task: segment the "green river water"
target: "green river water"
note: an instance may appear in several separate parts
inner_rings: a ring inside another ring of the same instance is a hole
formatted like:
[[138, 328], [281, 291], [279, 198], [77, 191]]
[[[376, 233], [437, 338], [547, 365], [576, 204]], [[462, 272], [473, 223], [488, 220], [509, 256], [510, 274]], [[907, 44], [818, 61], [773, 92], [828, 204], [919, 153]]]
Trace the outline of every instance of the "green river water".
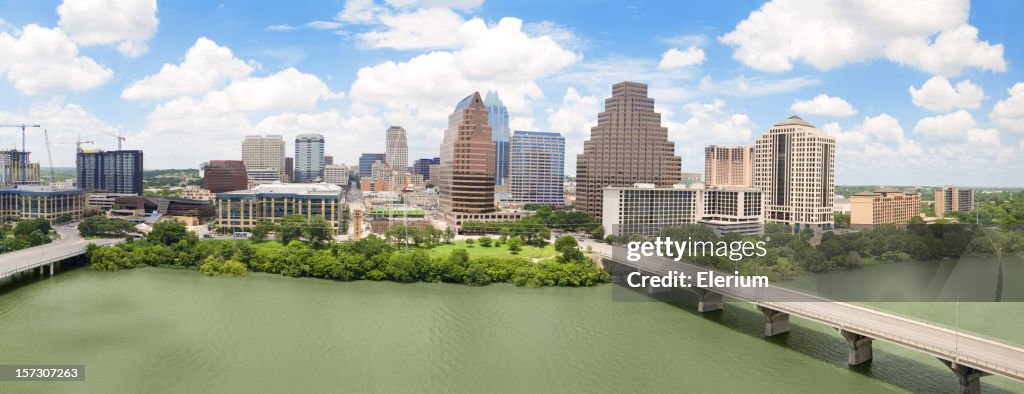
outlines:
[[[0, 364], [85, 364], [85, 382], [0, 382], [1, 393], [166, 393], [485, 392], [794, 392], [798, 393], [951, 392], [957, 387], [953, 375], [932, 357], [877, 341], [872, 364], [854, 368], [846, 366], [846, 344], [831, 328], [795, 318], [791, 333], [763, 339], [761, 315], [748, 305], [730, 302], [723, 312], [699, 315], [692, 306], [652, 302], [612, 302], [611, 287], [522, 289], [504, 284], [478, 287], [444, 284], [407, 284], [362, 281], [348, 283], [257, 274], [241, 278], [205, 277], [193, 271], [147, 268], [101, 273], [78, 267], [51, 277], [0, 284]], [[1020, 344], [1024, 342], [1024, 303], [961, 303], [960, 328]], [[899, 303], [876, 306], [952, 326], [955, 312], [952, 303]], [[1024, 392], [1024, 384], [995, 376], [983, 378], [984, 392]]]

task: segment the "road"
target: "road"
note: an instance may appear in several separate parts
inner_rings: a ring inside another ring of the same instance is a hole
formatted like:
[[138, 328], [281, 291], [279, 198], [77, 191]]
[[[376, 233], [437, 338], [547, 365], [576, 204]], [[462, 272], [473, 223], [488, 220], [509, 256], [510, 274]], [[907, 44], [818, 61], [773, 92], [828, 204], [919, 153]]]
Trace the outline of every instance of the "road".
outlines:
[[76, 228], [65, 225], [61, 225], [54, 228], [61, 238], [50, 243], [13, 252], [0, 254], [0, 279], [16, 273], [52, 263], [77, 255], [83, 254], [88, 244], [107, 245], [118, 243], [122, 241], [121, 239], [103, 239], [87, 240], [81, 237]]
[[[774, 310], [828, 325], [841, 330], [888, 342], [927, 353], [944, 360], [990, 373], [1009, 377], [1024, 382], [1024, 349], [926, 322], [912, 319], [853, 304], [839, 302], [781, 287], [770, 286], [766, 288], [716, 287], [708, 290]], [[698, 272], [708, 272], [707, 268], [657, 257], [645, 257], [636, 262], [630, 262], [625, 257], [625, 251], [620, 247], [614, 247], [613, 254], [603, 256], [620, 264], [660, 275], [666, 275], [671, 270], [695, 277]]]

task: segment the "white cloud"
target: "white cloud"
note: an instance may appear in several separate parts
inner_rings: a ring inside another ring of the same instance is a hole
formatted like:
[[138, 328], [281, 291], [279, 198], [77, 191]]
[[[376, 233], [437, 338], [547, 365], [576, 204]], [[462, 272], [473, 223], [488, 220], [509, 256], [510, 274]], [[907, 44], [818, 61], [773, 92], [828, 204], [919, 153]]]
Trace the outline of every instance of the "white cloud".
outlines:
[[122, 92], [121, 97], [127, 99], [148, 99], [166, 97], [199, 95], [222, 87], [226, 82], [247, 77], [254, 69], [244, 61], [235, 58], [230, 48], [220, 46], [205, 37], [200, 37], [188, 51], [180, 65], [164, 64], [159, 73], [148, 76], [139, 81], [135, 81]]
[[999, 145], [999, 137], [998, 130], [993, 128], [985, 129], [975, 128], [968, 131], [967, 136], [967, 143], [973, 145], [981, 145], [994, 146]]
[[543, 21], [539, 22], [527, 23], [523, 26], [523, 31], [532, 37], [548, 36], [561, 46], [565, 48], [576, 50], [588, 47], [591, 44], [586, 40], [578, 36], [574, 31], [569, 28], [550, 21]]
[[117, 44], [117, 50], [127, 56], [134, 57], [146, 53], [148, 49], [147, 42], [157, 30], [158, 22], [156, 0], [66, 0], [56, 9], [60, 17], [59, 24], [75, 42], [82, 45], [98, 45]]
[[1024, 132], [1024, 83], [1018, 82], [1007, 90], [1009, 95], [1006, 99], [998, 101], [994, 106], [992, 111], [989, 115], [991, 120], [998, 126], [1010, 131]]
[[662, 38], [660, 41], [670, 45], [681, 47], [689, 47], [691, 46], [702, 47], [706, 45], [708, 41], [708, 36], [701, 34], [691, 34], [689, 35], [682, 35]]
[[342, 23], [329, 21], [313, 21], [305, 24], [306, 27], [319, 30], [332, 30], [340, 28], [342, 25]]
[[15, 87], [23, 93], [33, 95], [62, 90], [85, 91], [101, 85], [111, 78], [113, 73], [110, 69], [99, 64], [89, 57], [79, 55], [77, 47], [60, 28], [51, 29], [32, 24], [24, 28], [18, 36], [0, 32], [0, 73], [13, 82]]
[[904, 139], [904, 131], [897, 119], [884, 113], [874, 117], [869, 116], [865, 117], [859, 128], [861, 132], [878, 140], [884, 142], [902, 142]]
[[919, 120], [914, 129], [914, 133], [923, 135], [926, 139], [947, 140], [962, 140], [966, 138], [969, 130], [975, 128], [977, 124], [972, 115], [968, 111], [960, 110], [953, 113], [931, 117], [926, 117]]
[[469, 11], [478, 8], [483, 2], [483, 0], [384, 0], [388, 5], [401, 9], [424, 8], [438, 7], [458, 9], [464, 11]]
[[709, 103], [693, 103], [685, 105], [683, 109], [690, 117], [676, 129], [670, 128], [671, 139], [677, 141], [715, 141], [720, 144], [741, 144], [750, 143], [753, 139], [752, 135], [756, 126], [746, 114], [732, 112], [725, 109], [725, 101], [716, 99]]
[[663, 53], [659, 66], [662, 69], [669, 69], [699, 65], [703, 63], [705, 59], [705, 52], [700, 48], [692, 46], [682, 51], [681, 51], [676, 48], [672, 48]]
[[975, 68], [992, 71], [1004, 72], [1007, 68], [1006, 62], [1003, 57], [1004, 48], [1002, 44], [991, 45], [986, 41], [979, 41], [977, 28], [964, 24], [954, 29], [941, 32], [932, 43], [927, 37], [906, 37], [895, 40], [886, 48], [886, 54], [888, 58], [898, 63], [907, 65], [936, 74], [946, 76], [955, 76], [961, 74], [964, 68]]
[[276, 25], [272, 25], [265, 28], [266, 31], [291, 31], [296, 29], [296, 27], [286, 24], [280, 24]]
[[372, 0], [348, 0], [345, 5], [342, 11], [335, 16], [337, 20], [350, 23], [373, 23], [382, 15], [388, 13], [388, 9]]
[[461, 16], [447, 8], [426, 8], [407, 13], [382, 15], [377, 18], [383, 29], [356, 34], [362, 45], [374, 48], [387, 48], [404, 50], [415, 49], [427, 49], [450, 48], [457, 46], [459, 42], [459, 31], [465, 21]]
[[856, 114], [857, 110], [847, 101], [839, 97], [832, 97], [825, 94], [820, 94], [811, 100], [795, 100], [790, 109], [799, 114], [820, 115], [834, 117], [848, 117]]
[[925, 82], [920, 89], [915, 89], [912, 85], [908, 90], [912, 97], [912, 102], [917, 106], [933, 111], [946, 111], [955, 108], [977, 109], [985, 95], [983, 89], [969, 80], [960, 81], [955, 87], [943, 76], [934, 76]]
[[589, 137], [591, 128], [597, 124], [597, 115], [601, 110], [600, 102], [597, 96], [581, 96], [575, 88], [569, 87], [563, 97], [560, 107], [547, 109], [547, 123], [550, 131], [561, 133], [566, 139], [566, 161], [565, 166], [567, 173], [575, 173], [576, 155], [583, 152], [583, 141]]
[[958, 74], [964, 68], [973, 67], [996, 71], [1005, 71], [1001, 44], [991, 45], [977, 38], [977, 29], [967, 24], [970, 4], [967, 0], [912, 0], [892, 2], [865, 0], [771, 0], [735, 26], [735, 30], [720, 37], [720, 41], [736, 47], [732, 57], [748, 66], [763, 71], [778, 72], [791, 70], [797, 61], [825, 70], [851, 63], [882, 57], [936, 74], [949, 76]]
[[458, 100], [474, 91], [497, 90], [513, 115], [529, 115], [529, 101], [543, 96], [535, 81], [577, 61], [578, 55], [561, 47], [549, 37], [530, 37], [522, 31], [522, 22], [514, 18], [503, 18], [494, 27], [488, 27], [481, 19], [474, 19], [465, 23], [458, 33], [463, 46], [456, 51], [437, 51], [417, 56], [405, 62], [387, 62], [360, 69], [350, 91], [353, 100], [366, 103], [380, 104], [392, 109], [410, 107], [415, 110], [415, 116], [428, 121], [444, 121]]
[[724, 94], [735, 96], [752, 96], [769, 95], [794, 92], [803, 88], [820, 84], [821, 80], [811, 77], [803, 76], [780, 79], [776, 79], [761, 77], [754, 77], [750, 78], [740, 75], [731, 79], [720, 81], [716, 81], [709, 75], [702, 78], [697, 86], [699, 90], [713, 95]]

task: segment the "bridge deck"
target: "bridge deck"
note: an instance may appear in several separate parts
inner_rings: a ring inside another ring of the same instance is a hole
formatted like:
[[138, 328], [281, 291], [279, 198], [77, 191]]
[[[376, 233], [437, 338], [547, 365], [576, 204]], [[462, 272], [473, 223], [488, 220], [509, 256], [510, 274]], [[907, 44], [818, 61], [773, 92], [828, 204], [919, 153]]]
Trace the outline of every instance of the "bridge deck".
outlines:
[[[848, 303], [834, 301], [797, 291], [771, 285], [766, 288], [718, 287], [708, 290], [771, 309], [797, 316], [840, 329], [927, 353], [941, 359], [990, 373], [1024, 381], [1024, 348], [1019, 347], [925, 322]], [[671, 270], [695, 277], [697, 272], [707, 272], [708, 268], [656, 257], [645, 257], [636, 262], [631, 262], [624, 258], [605, 255], [604, 257], [616, 263], [657, 275], [667, 275]]]
[[46, 265], [85, 253], [88, 244], [107, 245], [120, 242], [120, 239], [107, 239], [85, 240], [78, 233], [77, 229], [65, 226], [58, 226], [54, 228], [62, 238], [51, 243], [8, 253], [0, 254], [0, 278], [4, 278], [20, 272]]

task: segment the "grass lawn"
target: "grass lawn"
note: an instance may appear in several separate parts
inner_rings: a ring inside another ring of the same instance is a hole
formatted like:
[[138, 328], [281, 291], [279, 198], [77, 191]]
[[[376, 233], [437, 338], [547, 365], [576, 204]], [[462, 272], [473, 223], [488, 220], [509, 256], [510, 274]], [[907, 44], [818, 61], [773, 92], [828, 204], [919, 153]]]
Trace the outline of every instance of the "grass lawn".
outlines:
[[[471, 257], [479, 257], [483, 256], [502, 257], [547, 258], [555, 256], [559, 253], [555, 251], [553, 243], [542, 248], [538, 248], [533, 246], [524, 245], [522, 249], [517, 255], [513, 255], [507, 248], [507, 246], [497, 247], [483, 247], [478, 244], [471, 246], [467, 246], [465, 241], [456, 241], [451, 244], [442, 244], [430, 249], [424, 249], [433, 257], [446, 257], [455, 249], [466, 249]], [[205, 242], [226, 243], [247, 243], [255, 249], [277, 249], [285, 247], [281, 243], [271, 240], [260, 243], [254, 243], [249, 240], [239, 239], [241, 240], [204, 240]], [[399, 250], [403, 250], [404, 245], [395, 245]], [[410, 245], [410, 250], [417, 248], [413, 245]]]
[[432, 257], [439, 256], [447, 256], [455, 249], [466, 249], [471, 257], [491, 256], [494, 257], [513, 257], [536, 258], [546, 258], [555, 256], [557, 254], [552, 243], [542, 248], [538, 248], [533, 246], [524, 245], [521, 251], [516, 255], [511, 254], [508, 250], [506, 245], [499, 247], [482, 247], [478, 243], [471, 246], [467, 246], [464, 240], [462, 241], [456, 241], [451, 244], [443, 244], [427, 250]]

